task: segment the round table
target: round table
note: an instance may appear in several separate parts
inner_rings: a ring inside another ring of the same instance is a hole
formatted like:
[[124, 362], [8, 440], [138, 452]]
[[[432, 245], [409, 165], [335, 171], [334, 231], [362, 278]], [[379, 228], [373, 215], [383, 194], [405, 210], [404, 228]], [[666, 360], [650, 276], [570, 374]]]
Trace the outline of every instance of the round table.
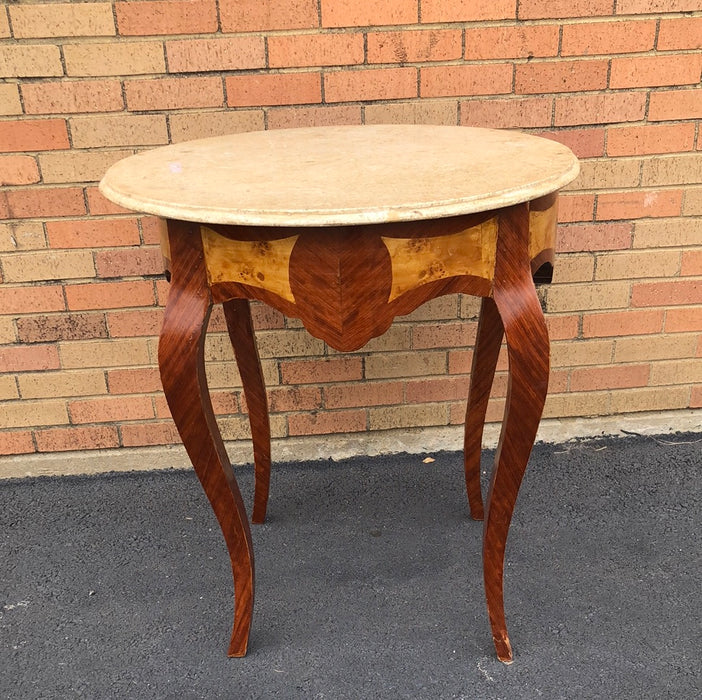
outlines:
[[[464, 456], [467, 495], [472, 518], [484, 520], [483, 569], [488, 611], [497, 655], [504, 663], [513, 660], [502, 603], [505, 544], [516, 498], [543, 410], [549, 375], [549, 339], [533, 279], [551, 280], [557, 217], [557, 191], [578, 176], [579, 164], [570, 150], [556, 142], [515, 132], [462, 127], [384, 125], [323, 127], [245, 133], [182, 143], [137, 154], [111, 166], [99, 186], [106, 198], [126, 208], [165, 219], [162, 247], [171, 286], [159, 343], [159, 365], [164, 391], [178, 431], [225, 536], [234, 577], [235, 611], [229, 655], [243, 656], [247, 649], [253, 604], [254, 570], [250, 529], [245, 509], [214, 415], [204, 372], [204, 341], [212, 304], [222, 303], [248, 407], [254, 447], [255, 489], [252, 522], [265, 520], [270, 474], [270, 432], [265, 388], [248, 303], [257, 299], [301, 321], [310, 333], [340, 351], [353, 351], [387, 330], [393, 319], [440, 295], [460, 292], [482, 297], [466, 414]], [[503, 336], [508, 348], [509, 373], [505, 415], [484, 512], [480, 485], [480, 454], [486, 409]]]

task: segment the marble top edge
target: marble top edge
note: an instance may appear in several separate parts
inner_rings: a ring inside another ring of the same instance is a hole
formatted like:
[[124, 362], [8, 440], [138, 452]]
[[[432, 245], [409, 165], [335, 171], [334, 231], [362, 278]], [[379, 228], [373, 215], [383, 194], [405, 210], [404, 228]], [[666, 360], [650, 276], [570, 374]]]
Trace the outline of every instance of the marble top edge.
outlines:
[[[157, 216], [205, 223], [259, 226], [327, 226], [380, 223], [447, 217], [516, 205], [556, 191], [577, 177], [580, 165], [570, 150], [560, 143], [521, 132], [470, 127], [422, 125], [377, 125], [316, 127], [250, 132], [188, 141], [145, 151], [114, 164], [98, 186], [103, 195], [124, 208]], [[504, 163], [515, 152], [523, 159]], [[470, 170], [476, 160], [478, 171]]]

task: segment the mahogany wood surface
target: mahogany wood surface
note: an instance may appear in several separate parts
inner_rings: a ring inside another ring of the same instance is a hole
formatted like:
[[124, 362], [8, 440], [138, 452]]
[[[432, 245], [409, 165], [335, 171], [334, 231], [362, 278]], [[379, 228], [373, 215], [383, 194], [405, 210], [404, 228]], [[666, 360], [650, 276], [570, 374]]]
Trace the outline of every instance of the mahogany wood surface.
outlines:
[[[488, 495], [483, 542], [483, 570], [488, 610], [497, 656], [503, 662], [512, 662], [512, 648], [507, 634], [503, 598], [503, 577], [505, 545], [514, 507], [521, 482], [535, 439], [547, 392], [549, 372], [549, 342], [547, 329], [532, 278], [529, 251], [528, 205], [518, 205], [502, 212], [500, 219], [493, 296], [507, 343], [509, 362], [509, 375], [505, 412]], [[494, 314], [485, 319], [494, 326], [486, 331], [495, 335], [499, 332]]]
[[234, 582], [235, 607], [234, 624], [228, 652], [230, 656], [242, 656], [246, 654], [253, 607], [254, 581], [254, 561], [250, 530], [243, 501], [216, 422], [207, 385], [204, 366], [204, 341], [212, 303], [207, 281], [204, 257], [198, 227], [189, 223], [170, 221], [168, 225], [171, 251], [171, 285], [159, 342], [159, 367], [165, 395], [175, 423], [194, 468], [221, 527], [229, 552]]
[[[246, 397], [254, 447], [255, 491], [252, 521], [260, 524], [265, 519], [271, 468], [270, 431], [265, 387], [250, 314], [249, 299], [260, 299], [288, 314], [299, 317], [310, 331], [341, 351], [355, 349], [387, 329], [396, 315], [407, 313], [428, 300], [447, 293], [461, 292], [483, 296], [466, 413], [464, 451], [466, 488], [472, 518], [484, 519], [480, 479], [480, 459], [485, 416], [502, 340], [506, 336], [509, 359], [509, 382], [505, 413], [487, 504], [483, 545], [484, 577], [489, 616], [498, 658], [508, 663], [512, 658], [503, 605], [503, 577], [505, 545], [514, 505], [542, 412], [548, 380], [548, 336], [532, 278], [533, 261], [549, 255], [553, 239], [544, 228], [544, 221], [555, 227], [555, 217], [535, 216], [526, 203], [475, 218], [379, 225], [326, 228], [297, 228], [281, 240], [295, 239], [288, 258], [279, 254], [275, 229], [261, 229], [258, 245], [254, 228], [217, 226], [212, 229], [170, 220], [168, 248], [172, 283], [159, 349], [159, 360], [166, 398], [183, 441], [222, 528], [232, 564], [235, 592], [235, 619], [229, 653], [237, 657], [246, 653], [253, 602], [253, 553], [244, 506], [214, 418], [204, 373], [203, 342], [212, 303], [221, 301]], [[436, 256], [447, 238], [487, 225], [486, 259], [472, 253], [457, 269], [455, 261], [442, 270]], [[247, 243], [230, 249], [245, 252], [243, 264], [225, 261], [227, 248], [212, 235]], [[392, 299], [393, 272], [416, 281]], [[402, 242], [394, 261], [385, 242], [389, 237]], [[547, 212], [555, 206], [552, 200], [538, 211]], [[485, 260], [494, 267], [485, 273]], [[228, 280], [223, 269], [237, 281]], [[426, 244], [433, 239], [442, 245]]]
[[252, 522], [259, 524], [265, 521], [270, 482], [271, 452], [271, 439], [266, 390], [252, 323], [249, 301], [244, 299], [232, 299], [223, 303], [223, 309], [239, 372], [241, 377], [248, 410], [252, 436], [255, 472], [255, 486]]
[[504, 332], [498, 310], [493, 299], [485, 296], [482, 300], [471, 371], [471, 378], [464, 430], [464, 459], [466, 488], [472, 517], [476, 520], [483, 520], [484, 516], [480, 477], [482, 439], [486, 412]]

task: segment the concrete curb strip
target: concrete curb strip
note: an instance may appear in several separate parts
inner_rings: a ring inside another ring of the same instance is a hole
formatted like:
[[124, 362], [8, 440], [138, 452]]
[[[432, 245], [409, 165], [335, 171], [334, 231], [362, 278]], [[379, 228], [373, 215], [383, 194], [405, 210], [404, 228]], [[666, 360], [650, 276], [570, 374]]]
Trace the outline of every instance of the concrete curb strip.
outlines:
[[[337, 460], [355, 456], [407, 453], [414, 454], [463, 449], [463, 426], [431, 428], [400, 429], [353, 434], [274, 439], [272, 447], [274, 462]], [[24, 455], [0, 458], [0, 479], [45, 476], [165, 469], [181, 469], [191, 467], [182, 446], [159, 446], [144, 448], [133, 448]], [[536, 440], [547, 443], [560, 443], [576, 439], [621, 435], [626, 432], [650, 435], [702, 431], [702, 409], [628, 414], [591, 418], [546, 419], [542, 421]], [[232, 465], [243, 465], [252, 462], [252, 449], [248, 440], [226, 443]], [[486, 425], [483, 443], [487, 447], [496, 447], [500, 425], [494, 423]]]

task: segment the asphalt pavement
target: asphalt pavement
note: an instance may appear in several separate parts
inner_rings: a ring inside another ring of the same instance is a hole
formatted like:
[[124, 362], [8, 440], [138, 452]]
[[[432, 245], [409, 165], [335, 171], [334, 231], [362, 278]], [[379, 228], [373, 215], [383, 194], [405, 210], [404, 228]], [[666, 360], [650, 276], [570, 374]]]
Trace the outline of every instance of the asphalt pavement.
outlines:
[[[677, 434], [657, 437], [628, 436], [535, 447], [515, 511], [506, 556], [505, 605], [516, 661], [507, 667], [495, 659], [484, 600], [480, 552], [482, 525], [468, 519], [460, 453], [408, 454], [297, 464], [274, 464], [268, 523], [253, 527], [257, 589], [249, 653], [244, 659], [227, 659], [233, 600], [230, 564], [218, 526], [193, 472], [176, 470], [0, 481], [0, 699], [93, 698], [369, 699], [702, 698], [702, 497], [702, 434]], [[251, 502], [253, 474], [251, 468], [236, 468], [247, 504]]]

